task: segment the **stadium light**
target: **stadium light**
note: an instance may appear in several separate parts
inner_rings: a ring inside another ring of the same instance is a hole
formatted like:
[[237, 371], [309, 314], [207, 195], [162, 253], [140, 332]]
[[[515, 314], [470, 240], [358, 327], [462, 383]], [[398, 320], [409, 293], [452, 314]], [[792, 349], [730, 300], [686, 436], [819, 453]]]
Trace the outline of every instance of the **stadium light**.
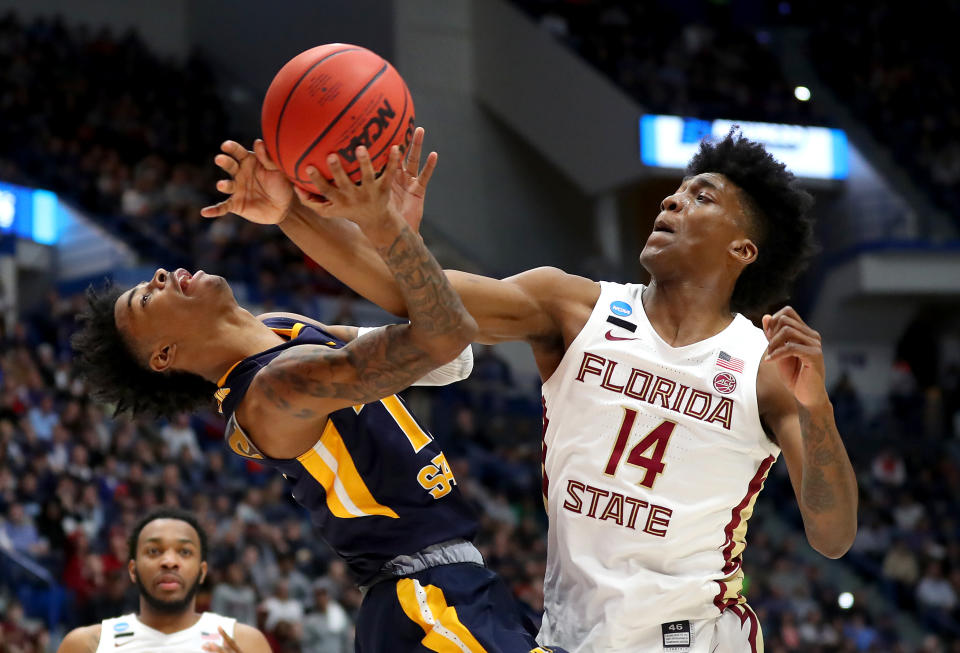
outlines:
[[809, 101], [811, 97], [811, 92], [808, 87], [802, 86], [797, 86], [794, 90], [794, 94], [796, 99], [803, 102]]
[[854, 604], [854, 595], [850, 592], [841, 592], [838, 597], [838, 604], [841, 609], [847, 610], [851, 608]]

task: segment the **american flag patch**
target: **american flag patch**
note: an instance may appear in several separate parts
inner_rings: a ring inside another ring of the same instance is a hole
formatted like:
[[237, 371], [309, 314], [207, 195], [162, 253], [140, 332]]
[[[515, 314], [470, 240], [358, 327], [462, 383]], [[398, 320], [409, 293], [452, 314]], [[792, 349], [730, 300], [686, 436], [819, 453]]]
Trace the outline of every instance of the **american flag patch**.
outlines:
[[743, 372], [744, 366], [744, 360], [734, 357], [723, 351], [720, 351], [716, 361], [717, 366], [736, 372]]

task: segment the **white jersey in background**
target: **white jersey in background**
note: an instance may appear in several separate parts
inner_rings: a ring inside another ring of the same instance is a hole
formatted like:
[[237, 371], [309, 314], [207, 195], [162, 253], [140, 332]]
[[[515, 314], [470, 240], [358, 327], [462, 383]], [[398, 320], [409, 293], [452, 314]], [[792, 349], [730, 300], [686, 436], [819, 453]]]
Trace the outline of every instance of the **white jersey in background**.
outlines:
[[[585, 326], [573, 341], [555, 372], [544, 384], [544, 486], [550, 523], [545, 591], [545, 612], [539, 641], [567, 648], [571, 653], [645, 651], [751, 650], [759, 641], [759, 625], [742, 596], [741, 554], [745, 546], [746, 524], [768, 472], [780, 452], [761, 427], [756, 396], [757, 371], [768, 342], [762, 332], [740, 314], [717, 335], [685, 347], [671, 347], [657, 335], [646, 316], [640, 299], [645, 286], [601, 282], [602, 292]], [[744, 631], [735, 644], [721, 632], [730, 628]]]
[[96, 653], [186, 653], [203, 653], [205, 644], [212, 643], [223, 646], [223, 642], [217, 627], [221, 627], [229, 636], [234, 637], [235, 619], [210, 612], [204, 612], [194, 625], [186, 629], [168, 634], [160, 632], [141, 623], [135, 614], [131, 614], [102, 621], [100, 639]]

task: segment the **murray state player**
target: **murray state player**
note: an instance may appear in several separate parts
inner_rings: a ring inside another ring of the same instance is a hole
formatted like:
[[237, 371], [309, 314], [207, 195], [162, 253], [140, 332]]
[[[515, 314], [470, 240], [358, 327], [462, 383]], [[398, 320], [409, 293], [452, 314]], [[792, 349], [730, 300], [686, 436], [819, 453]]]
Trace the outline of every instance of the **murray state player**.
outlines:
[[207, 574], [207, 536], [193, 515], [185, 511], [171, 508], [159, 508], [140, 520], [131, 533], [129, 543], [129, 575], [141, 593], [139, 612], [105, 620], [101, 623], [74, 629], [66, 636], [58, 649], [58, 653], [92, 653], [122, 650], [126, 653], [200, 653], [204, 651], [231, 653], [269, 653], [271, 649], [263, 634], [251, 626], [236, 623], [235, 619], [210, 612], [197, 613], [195, 607], [197, 590]]
[[[640, 259], [651, 275], [650, 285], [596, 282], [551, 268], [534, 269], [501, 281], [449, 270], [448, 277], [479, 324], [481, 342], [520, 340], [530, 343], [544, 383], [544, 487], [550, 524], [545, 610], [541, 638], [574, 651], [757, 651], [762, 645], [759, 623], [741, 593], [746, 524], [772, 463], [783, 452], [811, 546], [832, 559], [847, 551], [856, 533], [857, 486], [824, 385], [824, 365], [819, 336], [789, 307], [762, 318], [762, 330], [737, 312], [758, 313], [783, 298], [811, 251], [810, 195], [798, 188], [794, 177], [759, 145], [732, 132], [719, 142], [702, 144], [677, 192], [665, 199]], [[398, 315], [404, 307], [394, 281], [352, 224], [318, 219], [316, 199], [291, 188], [269, 195], [250, 181], [278, 176], [259, 141], [253, 158], [229, 141], [223, 149], [242, 164], [222, 165], [231, 174], [232, 210], [258, 222], [277, 223], [305, 252], [365, 296]], [[406, 201], [422, 203], [426, 185], [413, 183], [423, 135], [419, 129], [397, 185], [412, 189]], [[317, 174], [310, 175], [320, 194], [327, 194], [330, 185]], [[244, 206], [269, 206], [273, 214], [245, 212]], [[339, 185], [346, 178], [336, 161], [330, 162]], [[204, 212], [211, 218], [226, 211], [212, 207]]]

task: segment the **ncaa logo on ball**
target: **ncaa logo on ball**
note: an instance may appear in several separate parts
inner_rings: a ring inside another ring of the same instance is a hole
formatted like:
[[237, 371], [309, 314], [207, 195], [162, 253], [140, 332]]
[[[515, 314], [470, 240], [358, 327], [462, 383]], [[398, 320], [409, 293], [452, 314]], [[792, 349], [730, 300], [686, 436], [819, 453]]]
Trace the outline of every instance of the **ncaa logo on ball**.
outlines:
[[625, 302], [621, 301], [615, 301], [610, 304], [610, 308], [611, 312], [618, 316], [625, 317], [632, 315], [632, 307]]
[[725, 395], [733, 392], [736, 388], [737, 383], [735, 378], [731, 373], [725, 372], [719, 372], [713, 379], [713, 385], [717, 392]]

